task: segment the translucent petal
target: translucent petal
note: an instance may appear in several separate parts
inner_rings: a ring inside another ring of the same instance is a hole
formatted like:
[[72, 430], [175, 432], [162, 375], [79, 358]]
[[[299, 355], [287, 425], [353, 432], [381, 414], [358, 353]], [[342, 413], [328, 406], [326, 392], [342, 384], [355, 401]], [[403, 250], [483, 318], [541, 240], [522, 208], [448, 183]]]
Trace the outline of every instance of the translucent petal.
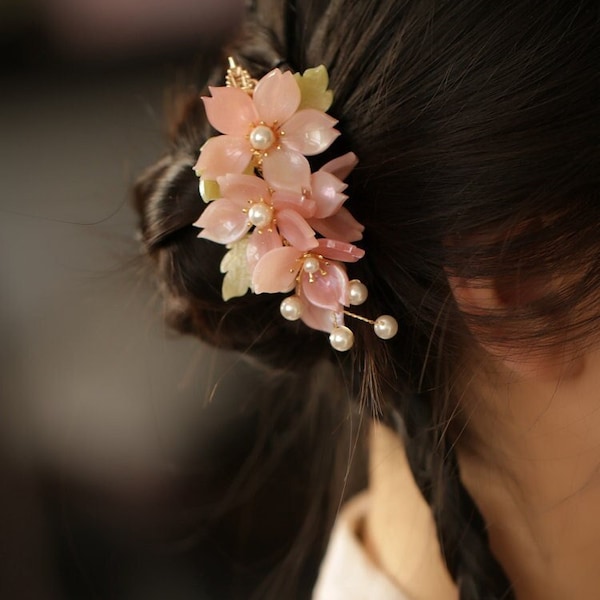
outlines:
[[210, 138], [203, 146], [198, 160], [194, 168], [197, 174], [209, 180], [217, 180], [218, 177], [230, 173], [242, 173], [246, 168], [250, 162], [252, 155], [248, 142], [244, 138], [240, 138], [224, 135]]
[[255, 267], [253, 273], [253, 288], [256, 293], [267, 293], [290, 292], [295, 286], [296, 278], [300, 265], [299, 259], [303, 253], [292, 247], [282, 247], [271, 250], [262, 256]]
[[365, 227], [357, 221], [346, 208], [342, 207], [335, 215], [324, 219], [307, 219], [313, 229], [322, 235], [327, 238], [335, 239], [347, 242], [353, 242], [362, 239], [362, 233]]
[[251, 202], [257, 202], [261, 199], [266, 202], [270, 202], [270, 194], [269, 189], [265, 181], [260, 178], [253, 175], [239, 174], [230, 174], [218, 178], [220, 191], [222, 196], [236, 203], [243, 208], [247, 208]]
[[268, 252], [276, 248], [282, 247], [283, 243], [281, 237], [277, 231], [273, 229], [267, 229], [259, 230], [255, 229], [249, 237], [246, 253], [248, 266], [251, 273], [252, 273], [260, 259]]
[[326, 163], [320, 170], [331, 173], [341, 180], [345, 180], [346, 178], [354, 168], [358, 162], [358, 157], [353, 152], [349, 152]]
[[318, 248], [321, 254], [326, 258], [333, 260], [337, 260], [345, 262], [355, 262], [361, 259], [365, 254], [364, 250], [348, 243], [337, 240], [322, 238], [318, 240]]
[[332, 331], [335, 318], [331, 310], [318, 307], [307, 302], [303, 302], [303, 310], [301, 318], [304, 323], [311, 328], [329, 333]]
[[333, 128], [337, 121], [328, 115], [320, 111], [313, 109], [305, 109], [294, 114], [285, 124], [284, 129], [285, 135], [281, 139], [283, 145], [304, 155], [309, 156], [318, 154], [327, 149], [340, 133], [340, 132]]
[[311, 279], [308, 273], [303, 272], [301, 276], [301, 287], [302, 293], [308, 302], [318, 307], [328, 309], [337, 312], [341, 310], [343, 305], [347, 298], [348, 278], [344, 267], [333, 262], [323, 266], [323, 273], [318, 273]]
[[262, 78], [257, 84], [253, 94], [254, 105], [261, 120], [270, 125], [276, 122], [280, 125], [289, 119], [296, 111], [300, 103], [301, 96], [298, 84], [290, 72], [283, 73], [278, 69], [274, 69]]
[[306, 158], [299, 153], [282, 148], [269, 153], [263, 160], [263, 176], [271, 188], [278, 190], [287, 190], [302, 193], [303, 190], [310, 189], [310, 166]]
[[299, 250], [304, 251], [317, 247], [318, 243], [316, 239], [314, 230], [308, 224], [304, 218], [296, 212], [288, 209], [285, 209], [277, 212], [277, 226], [283, 238], [288, 241], [290, 245]]
[[258, 115], [251, 97], [240, 89], [231, 87], [209, 87], [212, 97], [202, 97], [208, 120], [215, 129], [224, 134], [240, 137], [247, 135], [252, 124], [258, 122]]
[[198, 236], [222, 244], [230, 244], [240, 239], [245, 235], [249, 228], [247, 217], [242, 211], [238, 205], [226, 199], [222, 198], [214, 201], [207, 206], [201, 216], [193, 225], [202, 229]]
[[319, 170], [311, 176], [311, 183], [312, 197], [316, 203], [315, 218], [326, 218], [338, 212], [342, 205], [348, 197], [341, 192], [346, 189], [347, 185], [335, 176], [325, 171]]
[[308, 218], [312, 217], [314, 215], [316, 208], [316, 204], [312, 199], [301, 193], [284, 190], [274, 192], [272, 196], [273, 205], [276, 209], [281, 210], [286, 208], [294, 210], [303, 217]]

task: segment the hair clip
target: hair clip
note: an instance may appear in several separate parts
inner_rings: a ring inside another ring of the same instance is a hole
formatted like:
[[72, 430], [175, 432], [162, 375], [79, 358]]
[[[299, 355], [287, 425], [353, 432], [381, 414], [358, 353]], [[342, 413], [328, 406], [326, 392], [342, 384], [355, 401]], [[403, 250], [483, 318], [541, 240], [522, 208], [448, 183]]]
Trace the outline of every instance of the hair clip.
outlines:
[[338, 136], [337, 121], [326, 114], [333, 100], [332, 91], [328, 89], [328, 74], [324, 66], [308, 69], [301, 75], [274, 69], [257, 82], [230, 57], [225, 87], [209, 87], [211, 96], [202, 98], [210, 124], [221, 134], [205, 141], [194, 169], [200, 180], [200, 194], [208, 205], [194, 225], [202, 229], [198, 236], [225, 245], [228, 250], [220, 265], [224, 275], [222, 293], [224, 300], [243, 295], [249, 290], [254, 293], [294, 293], [283, 300], [280, 306], [281, 315], [290, 321], [301, 320], [309, 327], [329, 333], [331, 346], [338, 351], [349, 351], [354, 341], [353, 333], [344, 323], [344, 315], [370, 323], [378, 337], [388, 340], [395, 335], [398, 327], [395, 319], [387, 314], [371, 320], [347, 311], [349, 306], [362, 304], [368, 297], [367, 287], [358, 280], [349, 280], [344, 264], [358, 261], [366, 253], [352, 243], [361, 240], [364, 228], [343, 205], [347, 199], [344, 180], [359, 161], [351, 152], [332, 160], [313, 173], [306, 157], [323, 153]]

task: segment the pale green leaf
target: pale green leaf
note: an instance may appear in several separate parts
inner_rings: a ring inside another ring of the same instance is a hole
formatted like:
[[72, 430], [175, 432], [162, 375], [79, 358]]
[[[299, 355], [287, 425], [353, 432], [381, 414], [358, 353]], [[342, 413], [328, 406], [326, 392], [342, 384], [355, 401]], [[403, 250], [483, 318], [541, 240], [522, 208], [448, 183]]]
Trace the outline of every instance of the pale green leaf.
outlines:
[[301, 92], [301, 100], [299, 109], [311, 108], [326, 112], [330, 107], [333, 101], [333, 92], [328, 89], [329, 79], [327, 69], [323, 64], [319, 66], [305, 70], [303, 74], [296, 73], [294, 76], [297, 82]]
[[199, 185], [200, 194], [204, 202], [208, 203], [212, 201], [221, 197], [219, 186], [217, 181], [211, 180], [206, 180], [201, 177]]
[[248, 268], [247, 255], [248, 235], [240, 240], [227, 246], [228, 250], [221, 261], [220, 268], [221, 273], [225, 273], [222, 286], [222, 297], [226, 301], [234, 297], [244, 296], [251, 287], [251, 276]]

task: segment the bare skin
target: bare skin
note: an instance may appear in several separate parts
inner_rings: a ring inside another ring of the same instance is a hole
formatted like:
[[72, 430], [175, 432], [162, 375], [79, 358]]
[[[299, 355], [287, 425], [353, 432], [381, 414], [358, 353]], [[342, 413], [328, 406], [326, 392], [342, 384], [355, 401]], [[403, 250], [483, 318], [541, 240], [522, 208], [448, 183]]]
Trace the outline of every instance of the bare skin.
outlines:
[[[499, 361], [494, 366], [494, 374], [480, 374], [470, 387], [466, 402], [470, 413], [467, 442], [458, 448], [463, 481], [481, 510], [489, 527], [492, 549], [512, 581], [518, 600], [597, 600], [600, 588], [600, 377], [600, 349], [590, 349], [582, 355], [553, 361], [550, 368]], [[453, 600], [457, 597], [443, 566], [427, 508], [415, 493], [400, 443], [393, 434], [381, 426], [374, 426], [372, 433], [371, 485], [372, 509], [365, 524], [367, 545], [372, 556], [412, 599]]]
[[401, 442], [397, 435], [382, 425], [374, 424], [371, 429], [370, 448], [370, 481], [369, 485], [370, 505], [363, 531], [364, 542], [371, 557], [411, 600], [457, 600], [458, 594], [443, 563], [430, 510], [420, 493], [412, 477]]

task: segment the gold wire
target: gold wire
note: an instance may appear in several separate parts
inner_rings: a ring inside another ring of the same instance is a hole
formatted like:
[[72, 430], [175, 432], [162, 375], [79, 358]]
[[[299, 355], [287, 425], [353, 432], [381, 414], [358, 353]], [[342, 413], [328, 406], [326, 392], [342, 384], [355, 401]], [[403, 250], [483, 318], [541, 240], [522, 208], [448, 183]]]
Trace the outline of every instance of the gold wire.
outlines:
[[375, 321], [348, 311], [347, 310], [343, 310], [343, 314], [361, 321], [371, 324], [371, 325], [375, 325]]

